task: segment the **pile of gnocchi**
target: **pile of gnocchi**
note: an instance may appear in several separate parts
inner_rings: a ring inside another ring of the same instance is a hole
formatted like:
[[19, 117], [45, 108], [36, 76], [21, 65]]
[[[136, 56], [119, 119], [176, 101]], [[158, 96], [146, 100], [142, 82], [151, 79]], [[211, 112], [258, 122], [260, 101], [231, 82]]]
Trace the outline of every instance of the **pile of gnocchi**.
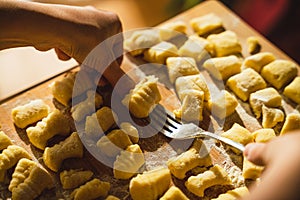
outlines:
[[[65, 198], [72, 199], [131, 199], [135, 200], [178, 199], [237, 199], [249, 193], [246, 180], [258, 181], [264, 168], [247, 161], [240, 152], [233, 148], [225, 146], [227, 152], [243, 160], [239, 169], [228, 169], [214, 162], [209, 153], [203, 154], [205, 143], [200, 139], [195, 139], [188, 149], [173, 156], [154, 169], [145, 169], [147, 160], [143, 146], [146, 140], [140, 137], [139, 129], [129, 122], [118, 120], [118, 112], [105, 103], [107, 97], [99, 92], [93, 90], [95, 83], [88, 77], [80, 84], [81, 88], [76, 88], [80, 97], [76, 103], [72, 102], [77, 72], [70, 72], [60, 80], [54, 82], [51, 86], [52, 96], [61, 107], [52, 109], [40, 98], [12, 109], [11, 114], [15, 126], [25, 130], [31, 146], [42, 152], [42, 157], [38, 160], [21, 147], [17, 145], [1, 130], [0, 135], [0, 182], [10, 178], [8, 189], [12, 195], [12, 199], [34, 199], [40, 197], [44, 191], [57, 186], [53, 175], [58, 177], [59, 187], [68, 192]], [[300, 79], [298, 75], [298, 65], [290, 61], [277, 59], [271, 52], [260, 52], [261, 47], [257, 37], [249, 37], [247, 41], [250, 56], [243, 58], [241, 45], [236, 34], [232, 31], [226, 29], [221, 18], [213, 13], [191, 19], [189, 23], [194, 35], [187, 35], [188, 25], [182, 21], [173, 22], [156, 29], [135, 31], [124, 43], [125, 50], [135, 57], [142, 57], [146, 62], [159, 64], [166, 69], [169, 80], [174, 87], [181, 107], [173, 111], [177, 118], [187, 122], [203, 122], [205, 109], [214, 117], [224, 120], [234, 114], [241, 102], [249, 104], [252, 114], [261, 124], [261, 129], [251, 132], [238, 123], [234, 123], [228, 130], [223, 130], [221, 135], [245, 145], [251, 142], [265, 142], [296, 129], [300, 129], [300, 112], [285, 113], [282, 103], [285, 98], [296, 105], [300, 103]], [[162, 98], [158, 86], [159, 79], [151, 74], [141, 80], [121, 102], [135, 118], [146, 119]], [[87, 146], [98, 155], [108, 160], [110, 172], [107, 176], [112, 176], [109, 180], [98, 175], [91, 169], [70, 168], [66, 169], [64, 163], [71, 159], [82, 160]], [[216, 81], [224, 84], [218, 95], [212, 94], [206, 81], [201, 73], [205, 70]], [[114, 184], [125, 184], [125, 192], [121, 196], [114, 192]], [[171, 42], [183, 35], [187, 38], [180, 46]], [[49, 140], [59, 135], [63, 139], [49, 146]], [[8, 169], [13, 169], [12, 178], [8, 177]], [[79, 124], [76, 131], [72, 123]]]

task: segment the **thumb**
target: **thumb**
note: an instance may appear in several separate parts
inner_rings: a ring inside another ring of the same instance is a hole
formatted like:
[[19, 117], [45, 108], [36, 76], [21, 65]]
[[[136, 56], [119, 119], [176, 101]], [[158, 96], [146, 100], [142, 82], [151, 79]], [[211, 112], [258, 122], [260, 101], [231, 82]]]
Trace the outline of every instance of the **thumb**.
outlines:
[[251, 143], [245, 146], [244, 156], [251, 162], [255, 164], [263, 166], [269, 163], [266, 157], [266, 144], [262, 143]]

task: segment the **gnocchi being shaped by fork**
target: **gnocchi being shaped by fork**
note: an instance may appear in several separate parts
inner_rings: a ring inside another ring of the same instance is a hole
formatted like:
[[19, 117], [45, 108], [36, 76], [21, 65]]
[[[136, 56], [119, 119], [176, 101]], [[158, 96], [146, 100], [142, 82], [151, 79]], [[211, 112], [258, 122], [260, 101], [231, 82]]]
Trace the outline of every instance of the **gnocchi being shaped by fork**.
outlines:
[[96, 178], [93, 179], [85, 184], [74, 190], [71, 194], [72, 199], [77, 200], [83, 200], [81, 199], [90, 200], [95, 199], [101, 197], [105, 197], [107, 196], [111, 186], [109, 182], [105, 182], [100, 180]]
[[142, 200], [140, 199], [149, 200], [156, 200], [165, 193], [168, 189], [170, 185], [171, 181], [171, 175], [169, 170], [165, 168], [159, 168], [152, 170], [136, 176], [136, 177], [132, 178], [130, 182], [129, 187], [130, 194], [133, 200]]
[[56, 135], [61, 135], [66, 136], [71, 133], [70, 132], [70, 127], [67, 118], [62, 114], [60, 110], [56, 109], [52, 112], [45, 118], [41, 121], [37, 123], [38, 124], [34, 127], [30, 127], [26, 129], [27, 134], [30, 141], [34, 146], [40, 149], [44, 150], [47, 144], [48, 140]]
[[188, 179], [185, 183], [185, 185], [189, 191], [196, 195], [200, 197], [204, 197], [204, 191], [208, 188], [215, 185], [228, 185], [232, 184], [232, 182], [229, 177], [226, 171], [220, 166], [216, 164], [207, 171], [196, 176], [192, 176], [188, 178]]
[[[192, 147], [178, 156], [174, 158], [169, 159], [167, 163], [168, 167], [170, 171], [176, 178], [180, 179], [184, 179], [188, 171], [198, 166], [202, 166], [207, 167], [213, 164], [204, 143], [200, 140], [196, 140]], [[204, 155], [200, 155], [199, 151], [200, 151], [201, 148], [201, 154], [206, 154]]]
[[43, 159], [46, 166], [52, 170], [56, 172], [58, 171], [62, 163], [65, 159], [72, 158], [82, 158], [83, 154], [83, 145], [81, 141], [77, 132], [73, 132], [69, 137], [57, 144], [52, 147], [46, 147], [43, 155]]
[[131, 90], [129, 94], [125, 96], [125, 97], [122, 101], [123, 105], [127, 106], [131, 114], [138, 118], [143, 118], [148, 117], [148, 116], [152, 111], [156, 105], [161, 100], [161, 96], [157, 86], [157, 82], [158, 80], [156, 77], [152, 76], [147, 76], [136, 85], [134, 89]]
[[4, 181], [5, 175], [7, 170], [11, 168], [15, 165], [16, 165], [18, 161], [22, 158], [26, 158], [31, 159], [31, 157], [27, 151], [23, 148], [19, 146], [15, 145], [11, 145], [6, 148], [8, 149], [3, 150], [3, 151], [0, 155], [0, 182]]
[[44, 101], [40, 99], [35, 99], [37, 100], [33, 100], [28, 103], [24, 105], [18, 106], [12, 109], [11, 115], [15, 125], [20, 128], [24, 128], [31, 124], [32, 124], [40, 120], [48, 115], [49, 111], [49, 107]]
[[52, 177], [51, 177], [49, 173], [35, 162], [27, 159], [26, 158], [22, 158], [18, 163], [16, 167], [12, 176], [12, 179], [9, 186], [9, 189], [12, 193], [12, 199], [17, 200], [30, 200], [34, 199], [40, 195], [46, 188], [50, 189], [54, 186]]

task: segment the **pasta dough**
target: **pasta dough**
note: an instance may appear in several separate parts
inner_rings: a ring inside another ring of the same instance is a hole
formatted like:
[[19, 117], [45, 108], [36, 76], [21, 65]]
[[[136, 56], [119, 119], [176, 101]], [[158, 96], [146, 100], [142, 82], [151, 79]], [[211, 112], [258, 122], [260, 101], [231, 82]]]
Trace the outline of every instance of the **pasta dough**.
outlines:
[[13, 111], [11, 112], [12, 118], [16, 126], [20, 128], [24, 128], [31, 124], [32, 124], [40, 120], [48, 115], [50, 107], [49, 109], [49, 107], [44, 101], [40, 99], [35, 99], [37, 100], [33, 100], [28, 103], [24, 105], [18, 106], [11, 110]]
[[227, 173], [222, 167], [218, 165], [214, 165], [214, 166], [209, 169], [209, 170], [197, 175], [198, 176], [190, 176], [186, 182], [185, 181], [185, 185], [189, 191], [196, 195], [200, 197], [204, 197], [204, 191], [208, 188], [215, 185], [228, 185], [232, 184], [232, 183]]
[[59, 170], [62, 163], [65, 159], [72, 158], [82, 158], [83, 154], [83, 145], [77, 133], [73, 132], [69, 137], [57, 144], [51, 147], [46, 147], [43, 156], [43, 160], [46, 166], [51, 169], [51, 170], [56, 172]]
[[71, 130], [70, 129], [69, 123], [66, 117], [62, 114], [60, 110], [56, 109], [52, 112], [45, 118], [40, 122], [37, 123], [35, 127], [30, 127], [26, 129], [26, 132], [29, 139], [32, 144], [36, 147], [43, 150], [45, 149], [48, 140], [56, 135], [61, 135], [65, 136], [69, 135]]
[[166, 62], [167, 67], [168, 71], [169, 79], [172, 84], [174, 84], [176, 79], [179, 77], [183, 76], [199, 74], [200, 73], [198, 68], [194, 59], [190, 57], [169, 57]]
[[76, 188], [85, 183], [92, 178], [93, 174], [93, 172], [89, 170], [72, 169], [70, 170], [65, 170], [60, 173], [60, 181], [62, 185], [63, 189], [71, 189]]
[[1, 152], [4, 148], [5, 149], [10, 145], [12, 145], [12, 142], [10, 138], [2, 131], [0, 131], [0, 150]]
[[226, 80], [233, 75], [237, 74], [241, 72], [241, 63], [240, 59], [233, 55], [232, 55], [230, 56], [229, 56], [213, 58], [208, 59], [204, 62], [203, 67], [208, 70], [211, 75], [215, 78], [219, 80]]
[[114, 161], [113, 169], [114, 177], [117, 179], [129, 179], [137, 173], [140, 168], [145, 162], [144, 155], [138, 144], [133, 144], [135, 145], [129, 145], [126, 149], [125, 151], [121, 151], [121, 154], [117, 156], [115, 163]]
[[167, 191], [160, 199], [161, 200], [189, 200], [188, 196], [187, 198], [186, 196], [179, 188], [175, 186], [171, 186]]
[[116, 115], [109, 107], [105, 106], [103, 107], [96, 111], [98, 112], [92, 114], [91, 116], [87, 116], [86, 118], [85, 127], [85, 132], [87, 136], [94, 138], [99, 138], [105, 132], [111, 128], [116, 123], [117, 119]]
[[178, 51], [177, 47], [173, 44], [168, 42], [163, 41], [153, 46], [149, 49], [144, 52], [144, 59], [147, 61], [152, 63], [165, 64], [168, 57], [174, 57], [178, 55]]
[[260, 73], [261, 69], [266, 65], [274, 61], [276, 58], [272, 53], [268, 52], [261, 52], [248, 57], [244, 60], [243, 64], [243, 68], [251, 68], [255, 70], [256, 72]]
[[218, 16], [213, 13], [209, 13], [209, 14], [194, 18], [191, 21], [190, 19], [190, 24], [193, 29], [197, 34], [202, 36], [206, 36], [209, 34], [217, 32], [223, 29], [223, 24], [222, 20]]
[[283, 92], [284, 95], [290, 99], [298, 104], [300, 104], [300, 77], [296, 77], [288, 86], [286, 86]]
[[148, 117], [154, 108], [159, 102], [161, 100], [161, 96], [157, 86], [157, 83], [158, 79], [153, 76], [147, 76], [137, 84], [133, 90], [131, 90], [129, 94], [125, 96], [125, 97], [122, 102], [125, 106], [129, 108], [130, 113], [134, 116], [138, 118], [143, 118]]
[[12, 179], [9, 186], [9, 189], [12, 193], [12, 199], [17, 200], [30, 200], [34, 199], [40, 195], [45, 189], [49, 189], [55, 186], [51, 176], [50, 175], [47, 171], [36, 163], [32, 161], [25, 158], [22, 158], [18, 163], [12, 175]]
[[[170, 159], [168, 160], [167, 164], [170, 171], [176, 178], [180, 179], [184, 179], [185, 177], [187, 172], [194, 168], [198, 166], [206, 167], [212, 165], [212, 162], [208, 152], [205, 146], [201, 140], [196, 140], [192, 147], [178, 156]], [[201, 153], [205, 155], [200, 155], [199, 152], [201, 148]]]
[[29, 153], [23, 148], [19, 146], [15, 145], [11, 145], [4, 149], [0, 155], [0, 182], [4, 181], [5, 175], [6, 175], [6, 171], [16, 165], [18, 161], [22, 158], [32, 159]]
[[233, 76], [228, 79], [226, 84], [241, 100], [246, 101], [249, 99], [250, 94], [266, 87], [267, 86], [263, 78], [254, 70], [250, 68], [249, 68], [247, 69], [246, 69], [240, 73]]
[[132, 145], [132, 143], [128, 135], [123, 131], [119, 129], [114, 129], [116, 130], [113, 130], [106, 135], [102, 136], [97, 142], [97, 146], [101, 152], [110, 157], [115, 157], [119, 154], [121, 150], [125, 149], [130, 145]]
[[142, 174], [138, 174], [136, 177], [132, 178], [129, 184], [129, 189], [131, 197], [134, 200], [141, 200], [139, 199], [148, 200], [156, 200], [164, 194], [168, 189], [170, 185], [171, 181], [171, 175], [168, 169], [164, 168], [160, 168], [145, 172]]
[[262, 71], [261, 69], [261, 74], [263, 78], [277, 89], [281, 89], [282, 87], [287, 85], [290, 82], [297, 76], [298, 70], [298, 66], [294, 63], [290, 61], [286, 60], [276, 60], [263, 67]]
[[77, 200], [81, 200], [83, 199], [88, 200], [92, 200], [101, 197], [105, 197], [107, 196], [111, 186], [109, 182], [105, 182], [100, 180], [96, 178], [93, 179], [85, 184], [74, 190], [71, 194], [72, 199]]
[[295, 130], [300, 129], [300, 114], [296, 113], [292, 113], [288, 114], [286, 118], [283, 126], [281, 130], [280, 135], [283, 135], [291, 131]]
[[213, 44], [214, 46], [215, 53], [216, 57], [228, 56], [229, 55], [236, 54], [240, 54], [242, 50], [241, 44], [240, 44], [236, 34], [233, 32], [228, 30], [218, 34], [213, 34], [207, 37], [207, 40]]
[[281, 106], [282, 105], [281, 100], [282, 102], [282, 98], [278, 91], [271, 87], [267, 87], [269, 88], [262, 89], [250, 94], [250, 97], [249, 102], [252, 109], [257, 119], [261, 117], [262, 110], [262, 106], [264, 105], [271, 108], [277, 108]]
[[142, 54], [147, 49], [157, 44], [161, 41], [158, 30], [154, 29], [145, 29], [147, 30], [134, 31], [132, 35], [124, 41], [124, 48], [128, 51], [129, 51], [132, 56], [136, 56]]

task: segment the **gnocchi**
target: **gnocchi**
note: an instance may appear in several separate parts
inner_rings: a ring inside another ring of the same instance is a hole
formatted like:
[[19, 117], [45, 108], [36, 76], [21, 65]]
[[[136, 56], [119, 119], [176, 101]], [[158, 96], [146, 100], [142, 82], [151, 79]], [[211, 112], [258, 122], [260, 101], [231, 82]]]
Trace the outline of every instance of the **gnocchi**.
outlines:
[[189, 199], [179, 188], [175, 186], [171, 186], [167, 191], [160, 199], [161, 200], [174, 200], [178, 199], [183, 200], [189, 200]]
[[2, 150], [7, 148], [8, 146], [13, 144], [10, 138], [2, 131], [0, 131], [0, 151], [2, 151]]
[[159, 34], [160, 34], [160, 38], [162, 41], [166, 41], [178, 36], [181, 36], [179, 35], [183, 34], [185, 35], [187, 31], [187, 26], [185, 22], [181, 20], [179, 20], [177, 21], [165, 24], [164, 25], [160, 27]]
[[268, 142], [269, 141], [275, 138], [276, 136], [275, 131], [273, 129], [269, 128], [264, 128], [262, 129], [257, 130], [253, 132], [252, 131], [252, 135], [253, 137], [255, 142], [262, 143]]
[[268, 107], [263, 105], [262, 110], [262, 124], [263, 128], [272, 128], [276, 126], [279, 122], [283, 122], [284, 120], [284, 114], [282, 110], [275, 108], [268, 108]]
[[37, 100], [33, 100], [28, 103], [24, 105], [18, 106], [14, 108], [13, 108], [11, 113], [13, 121], [16, 126], [20, 128], [24, 128], [31, 124], [32, 124], [40, 120], [48, 115], [50, 108], [44, 101], [40, 99], [35, 99]]
[[52, 112], [45, 118], [41, 121], [36, 124], [36, 126], [27, 128], [26, 131], [28, 137], [31, 143], [36, 147], [43, 150], [45, 149], [48, 140], [56, 135], [61, 135], [65, 136], [69, 135], [71, 130], [70, 127], [69, 123], [67, 119], [60, 110], [56, 109]]
[[264, 168], [264, 167], [256, 165], [249, 161], [245, 158], [244, 157], [243, 165], [243, 169], [242, 174], [245, 179], [250, 179], [255, 180], [260, 177], [261, 174]]
[[57, 144], [51, 147], [46, 147], [43, 156], [43, 160], [46, 166], [53, 171], [56, 172], [59, 170], [62, 163], [65, 159], [70, 158], [82, 158], [83, 154], [83, 145], [77, 133], [78, 132], [73, 132], [69, 137]]
[[241, 198], [249, 194], [249, 191], [247, 187], [245, 186], [237, 188], [236, 188], [232, 190], [230, 190], [223, 194], [221, 194], [216, 198], [211, 199], [213, 200], [236, 200]]
[[209, 34], [221, 31], [223, 30], [223, 23], [221, 19], [217, 15], [213, 13], [209, 13], [209, 14], [194, 18], [190, 20], [190, 24], [193, 29], [197, 34], [202, 36], [206, 36]]
[[292, 113], [288, 114], [286, 118], [282, 128], [280, 132], [280, 135], [283, 135], [291, 131], [295, 130], [300, 129], [300, 114], [296, 113]]
[[242, 65], [244, 69], [248, 68], [252, 68], [253, 69], [257, 72], [260, 73], [262, 68], [266, 65], [274, 61], [276, 58], [272, 53], [268, 52], [261, 52], [248, 57], [244, 60], [243, 65]]
[[93, 175], [93, 172], [89, 170], [71, 169], [69, 170], [65, 170], [61, 172], [60, 173], [59, 178], [60, 176], [60, 181], [62, 185], [63, 189], [71, 189], [76, 188], [85, 183], [91, 179]]
[[247, 42], [248, 49], [247, 47], [247, 49], [248, 53], [252, 55], [260, 52], [261, 49], [261, 45], [258, 38], [254, 36], [249, 36], [251, 37], [248, 37], [246, 42]]
[[163, 41], [153, 46], [144, 52], [144, 59], [147, 61], [152, 63], [165, 64], [168, 57], [174, 57], [178, 55], [178, 51], [177, 47], [173, 44], [168, 42]]
[[286, 86], [283, 92], [284, 95], [293, 101], [298, 104], [300, 104], [300, 77], [296, 77], [290, 84]]

